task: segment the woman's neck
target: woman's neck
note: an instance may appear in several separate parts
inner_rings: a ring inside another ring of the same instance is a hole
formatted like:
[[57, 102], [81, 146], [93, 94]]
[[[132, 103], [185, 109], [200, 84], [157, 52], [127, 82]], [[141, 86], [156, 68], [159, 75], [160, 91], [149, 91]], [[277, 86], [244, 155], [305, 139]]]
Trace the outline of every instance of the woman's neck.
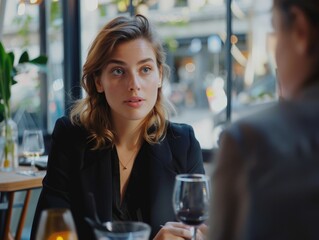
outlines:
[[116, 132], [117, 139], [116, 144], [118, 146], [124, 147], [129, 150], [137, 147], [141, 145], [142, 137], [141, 129], [141, 125], [140, 121], [128, 121], [125, 123], [118, 122], [114, 124]]

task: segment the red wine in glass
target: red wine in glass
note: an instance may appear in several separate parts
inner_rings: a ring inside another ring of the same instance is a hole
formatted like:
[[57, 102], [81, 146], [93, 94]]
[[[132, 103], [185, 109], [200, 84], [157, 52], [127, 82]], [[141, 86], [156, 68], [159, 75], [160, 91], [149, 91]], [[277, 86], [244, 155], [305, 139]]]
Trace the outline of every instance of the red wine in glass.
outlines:
[[208, 209], [209, 205], [210, 193], [210, 188], [209, 177], [203, 174], [181, 174], [176, 176], [174, 188], [173, 199], [173, 205], [174, 209], [177, 219], [187, 225], [194, 226], [194, 232], [192, 240], [196, 238], [197, 227], [203, 223], [208, 219], [209, 213]]
[[208, 213], [203, 211], [202, 209], [182, 210], [184, 209], [180, 210], [176, 213], [177, 219], [187, 225], [194, 226], [198, 226], [202, 224], [207, 220], [208, 220]]

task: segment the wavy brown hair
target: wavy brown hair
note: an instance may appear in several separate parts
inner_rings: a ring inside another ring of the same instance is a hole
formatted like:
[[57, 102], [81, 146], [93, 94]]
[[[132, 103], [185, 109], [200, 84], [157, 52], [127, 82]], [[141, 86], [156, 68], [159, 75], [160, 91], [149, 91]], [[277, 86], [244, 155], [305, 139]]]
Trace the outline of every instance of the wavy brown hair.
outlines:
[[[162, 44], [146, 17], [139, 15], [132, 17], [118, 17], [106, 24], [100, 31], [90, 47], [86, 61], [83, 67], [83, 75], [81, 80], [81, 84], [87, 94], [83, 99], [76, 101], [71, 111], [70, 116], [72, 123], [83, 126], [90, 132], [90, 140], [95, 142], [93, 149], [98, 149], [114, 145], [116, 138], [116, 134], [112, 124], [110, 107], [106, 100], [104, 93], [98, 93], [95, 84], [95, 79], [101, 75], [109, 57], [111, 56], [116, 46], [124, 42], [141, 38], [147, 40], [152, 46], [156, 56], [157, 66], [162, 72], [163, 79], [168, 78], [169, 72], [169, 67], [165, 64], [166, 56]], [[158, 90], [158, 96], [154, 108], [146, 117], [142, 122], [141, 128], [145, 140], [151, 144], [157, 143], [165, 137], [168, 112], [166, 106], [162, 90], [162, 86]]]

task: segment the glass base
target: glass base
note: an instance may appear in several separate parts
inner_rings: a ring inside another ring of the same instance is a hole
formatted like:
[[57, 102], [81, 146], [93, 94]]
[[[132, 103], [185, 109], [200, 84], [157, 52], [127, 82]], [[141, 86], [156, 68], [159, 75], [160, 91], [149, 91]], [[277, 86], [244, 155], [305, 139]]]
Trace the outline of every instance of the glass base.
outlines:
[[43, 174], [35, 171], [29, 170], [24, 170], [22, 171], [17, 171], [16, 173], [21, 175], [30, 176], [37, 176]]
[[1, 166], [0, 171], [5, 172], [12, 172], [14, 169], [12, 167], [8, 167], [6, 168], [2, 167]]

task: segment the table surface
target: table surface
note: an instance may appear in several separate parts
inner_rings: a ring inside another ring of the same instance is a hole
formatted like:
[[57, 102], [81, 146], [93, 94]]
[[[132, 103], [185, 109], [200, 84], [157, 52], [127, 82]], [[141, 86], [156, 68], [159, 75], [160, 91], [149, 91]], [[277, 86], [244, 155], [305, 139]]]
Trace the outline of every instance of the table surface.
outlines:
[[22, 175], [17, 173], [18, 171], [27, 170], [28, 170], [28, 167], [23, 167], [18, 169], [11, 172], [0, 172], [0, 192], [6, 192], [17, 191], [35, 188], [39, 188], [42, 187], [42, 182], [43, 178], [45, 175], [46, 171], [41, 171], [37, 172], [36, 176], [30, 176]]

